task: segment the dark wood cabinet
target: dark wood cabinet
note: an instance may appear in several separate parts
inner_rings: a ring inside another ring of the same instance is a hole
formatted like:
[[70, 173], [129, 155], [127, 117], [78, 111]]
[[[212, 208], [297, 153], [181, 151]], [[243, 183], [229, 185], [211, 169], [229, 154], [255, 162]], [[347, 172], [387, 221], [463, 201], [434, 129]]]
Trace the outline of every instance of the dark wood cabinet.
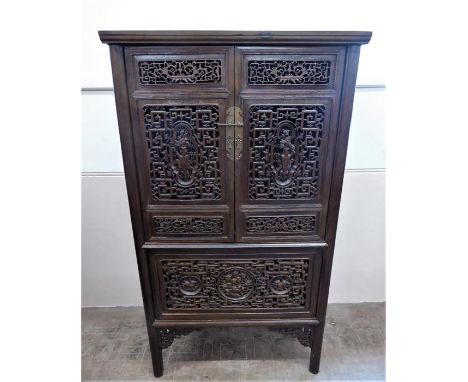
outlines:
[[155, 376], [163, 375], [162, 348], [169, 346], [175, 337], [194, 329], [212, 326], [266, 326], [298, 337], [302, 344], [311, 347], [310, 371], [318, 372], [346, 154], [360, 46], [370, 40], [371, 32], [218, 32], [100, 31], [100, 40], [110, 45], [115, 94], [126, 180], [141, 284]]

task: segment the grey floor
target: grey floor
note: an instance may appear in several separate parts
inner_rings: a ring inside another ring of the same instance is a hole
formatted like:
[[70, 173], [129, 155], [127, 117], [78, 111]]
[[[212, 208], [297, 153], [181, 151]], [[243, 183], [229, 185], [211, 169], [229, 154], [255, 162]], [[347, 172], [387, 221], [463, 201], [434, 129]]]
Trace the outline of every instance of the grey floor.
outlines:
[[[359, 304], [329, 304], [320, 372], [317, 376], [309, 373], [308, 368], [310, 350], [299, 343], [296, 339], [262, 328], [216, 328], [204, 329], [176, 339], [170, 348], [163, 350], [164, 364], [164, 375], [159, 381], [332, 381], [351, 381], [355, 380], [380, 381], [385, 379], [385, 303], [363, 303]], [[142, 308], [83, 308], [82, 313], [82, 381], [158, 381], [153, 376]]]

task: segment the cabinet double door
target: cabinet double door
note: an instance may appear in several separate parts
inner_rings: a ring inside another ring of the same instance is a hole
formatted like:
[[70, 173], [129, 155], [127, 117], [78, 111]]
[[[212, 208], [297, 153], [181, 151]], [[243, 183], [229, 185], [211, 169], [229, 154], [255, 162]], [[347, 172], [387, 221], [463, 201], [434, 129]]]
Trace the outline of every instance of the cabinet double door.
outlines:
[[345, 48], [339, 46], [295, 47], [262, 47], [198, 46], [152, 47], [126, 47], [125, 59], [141, 205], [145, 222], [145, 242], [182, 242], [191, 243], [238, 242], [261, 243], [319, 241], [324, 240], [335, 143], [337, 132], [337, 112], [340, 99]]

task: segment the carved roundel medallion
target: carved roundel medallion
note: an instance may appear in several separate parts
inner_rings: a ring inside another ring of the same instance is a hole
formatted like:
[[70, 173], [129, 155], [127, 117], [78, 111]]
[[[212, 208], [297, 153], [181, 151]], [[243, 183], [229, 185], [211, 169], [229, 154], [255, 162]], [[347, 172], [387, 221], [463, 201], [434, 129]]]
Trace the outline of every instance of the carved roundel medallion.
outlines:
[[182, 294], [189, 296], [192, 296], [197, 294], [201, 291], [202, 287], [202, 282], [200, 278], [196, 276], [184, 276], [180, 278], [179, 283], [179, 288]]
[[271, 278], [270, 283], [270, 290], [275, 294], [276, 294], [280, 295], [285, 294], [291, 291], [293, 282], [291, 278], [289, 276], [285, 275], [278, 275]]
[[219, 274], [217, 285], [220, 295], [229, 300], [234, 301], [243, 300], [250, 296], [253, 292], [255, 287], [255, 278], [252, 273], [242, 268], [231, 268]]

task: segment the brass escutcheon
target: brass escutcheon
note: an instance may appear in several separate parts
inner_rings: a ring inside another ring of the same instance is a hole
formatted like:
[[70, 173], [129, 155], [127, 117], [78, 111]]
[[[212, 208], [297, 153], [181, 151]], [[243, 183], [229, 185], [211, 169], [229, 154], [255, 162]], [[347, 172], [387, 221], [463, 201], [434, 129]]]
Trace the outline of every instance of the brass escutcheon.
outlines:
[[218, 125], [222, 126], [226, 126], [226, 149], [228, 158], [232, 160], [237, 160], [242, 157], [243, 145], [243, 140], [242, 136], [243, 132], [243, 114], [241, 108], [235, 106], [229, 108], [227, 112], [226, 123], [219, 123]]

